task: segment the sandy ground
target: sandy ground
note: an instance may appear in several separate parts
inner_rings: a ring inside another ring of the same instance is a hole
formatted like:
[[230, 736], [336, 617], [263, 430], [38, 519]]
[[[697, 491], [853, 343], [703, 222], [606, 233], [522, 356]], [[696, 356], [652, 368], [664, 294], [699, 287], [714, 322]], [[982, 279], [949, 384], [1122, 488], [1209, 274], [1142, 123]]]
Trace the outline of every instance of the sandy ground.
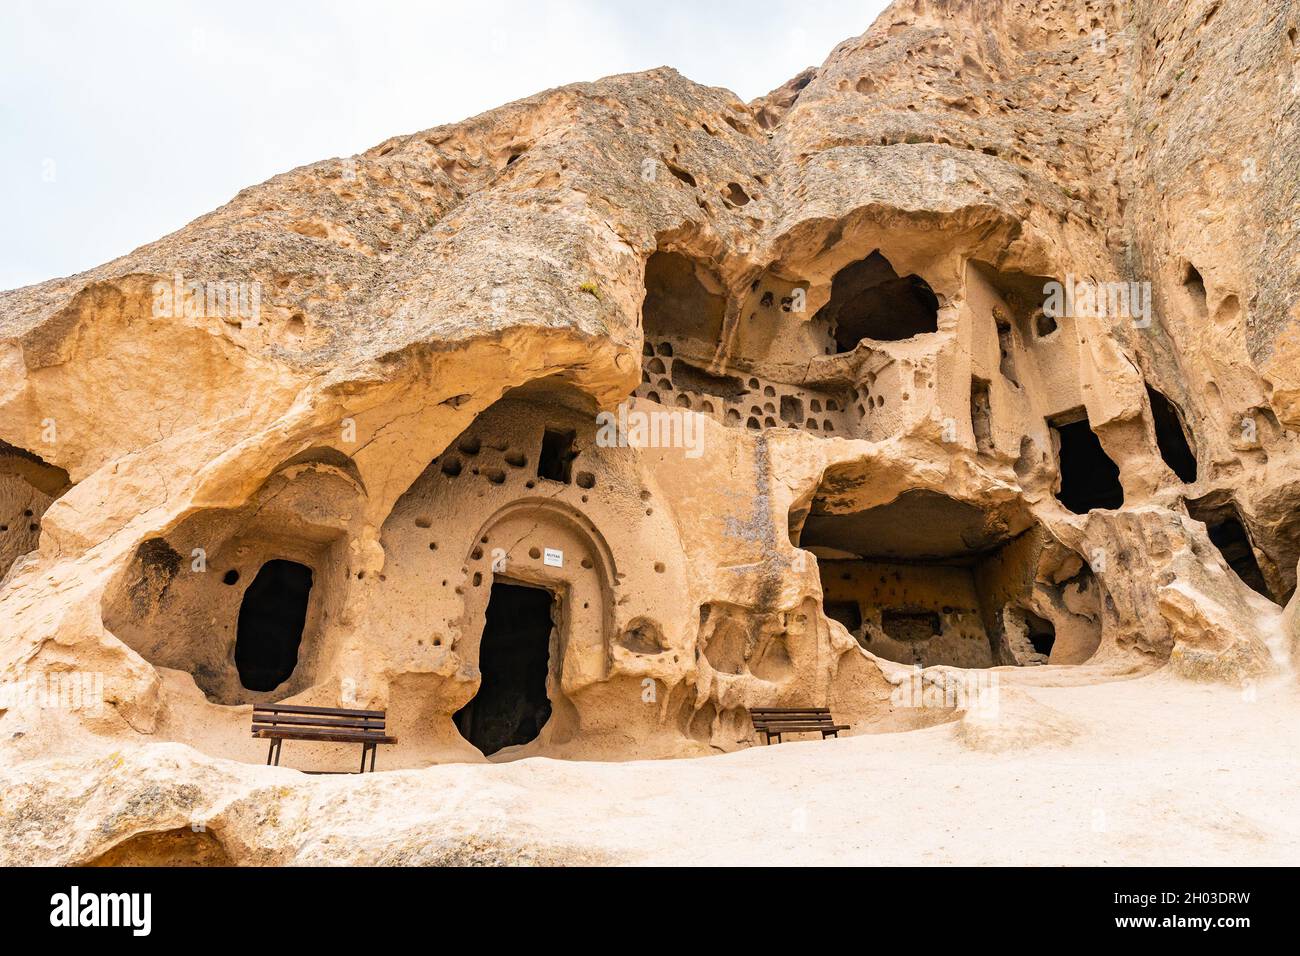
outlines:
[[694, 759], [594, 762], [533, 757], [502, 763], [458, 763], [361, 775], [314, 776], [291, 770], [210, 757], [180, 743], [153, 743], [69, 759], [53, 757], [0, 770], [0, 861], [10, 865], [88, 861], [136, 833], [172, 831], [202, 820], [237, 862], [332, 864], [526, 863], [935, 865], [940, 864], [1127, 865], [1300, 865], [1300, 685], [1291, 674], [1249, 691], [1182, 681], [1165, 673], [1092, 685], [1041, 686], [1078, 675], [1036, 667], [1008, 672], [994, 719], [972, 712], [959, 720], [919, 730], [795, 742]]
[[1103, 865], [1300, 864], [1300, 692], [1288, 678], [1252, 692], [1190, 684], [1158, 674], [1144, 679], [1073, 688], [1032, 688], [1032, 697], [1076, 724], [1080, 732], [1068, 742], [1054, 739], [1018, 752], [991, 753], [969, 747], [952, 724], [914, 732], [797, 742], [704, 759], [615, 763], [584, 763], [535, 758], [494, 766], [445, 766], [417, 772], [453, 803], [458, 824], [529, 833], [571, 848], [587, 848], [613, 860], [643, 864], [805, 864], [890, 865], [969, 864]]

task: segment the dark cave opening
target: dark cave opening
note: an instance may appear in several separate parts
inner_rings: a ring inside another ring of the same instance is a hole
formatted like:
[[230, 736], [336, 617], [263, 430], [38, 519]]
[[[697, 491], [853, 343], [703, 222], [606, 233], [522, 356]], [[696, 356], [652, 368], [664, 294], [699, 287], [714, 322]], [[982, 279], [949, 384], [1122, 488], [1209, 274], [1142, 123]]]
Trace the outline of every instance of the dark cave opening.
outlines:
[[1055, 628], [1051, 621], [1046, 620], [1030, 611], [1022, 609], [1022, 613], [1026, 628], [1026, 635], [1028, 640], [1035, 652], [1049, 658], [1055, 642]]
[[544, 430], [538, 461], [537, 473], [538, 477], [567, 484], [571, 482], [571, 463], [578, 453], [573, 448], [577, 433], [571, 430], [563, 431], [548, 428]]
[[505, 747], [524, 744], [536, 738], [550, 716], [552, 707], [547, 692], [554, 597], [548, 590], [498, 581], [492, 585], [479, 652], [480, 687], [477, 693], [453, 718], [462, 735], [487, 757]]
[[1202, 499], [1186, 502], [1190, 517], [1206, 524], [1209, 540], [1220, 552], [1226, 562], [1239, 579], [1254, 591], [1271, 600], [1276, 601], [1267, 584], [1257, 559], [1248, 533], [1233, 503]]
[[1084, 514], [1093, 509], [1114, 509], [1122, 506], [1124, 498], [1118, 467], [1105, 451], [1082, 410], [1077, 410], [1047, 422], [1057, 438], [1060, 488], [1056, 495], [1057, 499], [1071, 511], [1077, 514]]
[[917, 489], [904, 492], [892, 501], [859, 510], [841, 511], [844, 486], [832, 472], [822, 478], [830, 497], [815, 494], [808, 510], [790, 519], [792, 543], [817, 557], [824, 616], [842, 624], [864, 649], [881, 658], [907, 664], [988, 667], [998, 665], [990, 629], [1007, 602], [1024, 589], [1034, 539], [1025, 539], [1035, 521], [1019, 502], [988, 509], [934, 491]]
[[235, 660], [242, 687], [255, 691], [271, 691], [288, 679], [296, 667], [299, 648], [306, 620], [313, 575], [309, 567], [293, 561], [274, 559], [264, 563], [244, 593], [238, 617]]
[[856, 601], [838, 601], [826, 600], [824, 604], [824, 612], [828, 618], [838, 621], [852, 634], [856, 634], [862, 626], [862, 614], [860, 604]]
[[1187, 436], [1182, 416], [1175, 405], [1163, 394], [1148, 384], [1146, 389], [1152, 412], [1158, 449], [1164, 461], [1185, 485], [1193, 483], [1197, 480], [1197, 461]]
[[1207, 308], [1207, 290], [1201, 272], [1190, 262], [1185, 265], [1183, 285], [1199, 311], [1204, 312]]
[[802, 400], [796, 396], [784, 395], [780, 397], [779, 412], [781, 420], [789, 424], [799, 426], [803, 425], [805, 419], [804, 404]]
[[831, 299], [819, 312], [817, 318], [826, 321], [833, 330], [838, 353], [851, 351], [863, 340], [900, 341], [922, 333], [937, 332], [938, 299], [928, 284], [917, 275], [899, 276], [884, 256], [876, 251], [865, 259], [844, 267], [833, 277]]
[[1020, 383], [1017, 375], [1015, 359], [1015, 339], [1010, 322], [1006, 320], [995, 316], [995, 324], [999, 348], [999, 370], [1005, 379], [1018, 387]]
[[990, 382], [977, 377], [971, 377], [971, 423], [978, 453], [988, 454], [995, 450], [992, 435], [992, 423], [990, 393]]
[[1034, 324], [1035, 334], [1037, 338], [1046, 338], [1058, 330], [1058, 324], [1055, 318], [1047, 313], [1044, 309], [1040, 308], [1034, 314]]

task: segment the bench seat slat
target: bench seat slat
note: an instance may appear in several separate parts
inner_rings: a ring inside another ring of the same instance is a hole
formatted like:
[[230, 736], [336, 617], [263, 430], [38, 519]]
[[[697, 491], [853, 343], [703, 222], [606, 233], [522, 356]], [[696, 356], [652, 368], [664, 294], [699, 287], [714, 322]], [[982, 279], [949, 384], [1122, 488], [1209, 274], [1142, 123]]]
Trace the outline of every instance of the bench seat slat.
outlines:
[[795, 715], [774, 715], [770, 717], [756, 717], [755, 720], [769, 723], [778, 722], [806, 722], [810, 723], [827, 722], [833, 722], [833, 718], [829, 715], [825, 715], [814, 717], [806, 717]]
[[382, 733], [316, 730], [294, 728], [274, 729], [261, 728], [252, 730], [252, 736], [259, 739], [291, 739], [322, 741], [360, 743], [380, 743], [391, 744], [397, 742], [397, 738]]
[[770, 708], [765, 707], [759, 708], [758, 707], [749, 709], [750, 714], [830, 714], [829, 708], [821, 707], [795, 708], [778, 708], [774, 707]]
[[379, 719], [371, 718], [352, 720], [341, 718], [330, 718], [283, 715], [272, 717], [254, 716], [252, 723], [256, 726], [295, 726], [341, 728], [373, 729], [384, 730], [384, 721]]
[[298, 714], [340, 717], [365, 717], [382, 719], [386, 716], [384, 711], [364, 710], [357, 710], [341, 708], [327, 708], [302, 705], [271, 704], [259, 705], [254, 704], [253, 711], [255, 716], [260, 713], [275, 713]]
[[845, 730], [850, 729], [848, 725], [826, 724], [809, 725], [805, 724], [781, 724], [768, 726], [758, 729], [769, 731], [773, 733], [817, 732], [825, 730]]
[[754, 714], [755, 721], [831, 721], [832, 717], [828, 714]]
[[380, 735], [386, 735], [386, 727], [361, 727], [320, 725], [304, 726], [254, 723], [251, 729], [255, 731], [274, 731], [287, 734], [292, 733], [320, 733], [324, 732], [357, 734]]

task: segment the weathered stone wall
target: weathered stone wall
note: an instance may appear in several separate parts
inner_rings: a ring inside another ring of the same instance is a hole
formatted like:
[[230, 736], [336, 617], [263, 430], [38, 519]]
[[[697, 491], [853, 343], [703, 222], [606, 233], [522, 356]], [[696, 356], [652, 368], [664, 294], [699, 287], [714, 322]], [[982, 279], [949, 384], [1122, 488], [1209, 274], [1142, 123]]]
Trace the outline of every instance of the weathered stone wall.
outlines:
[[[897, 728], [909, 720], [889, 701], [903, 647], [877, 657], [822, 608], [844, 598], [824, 573], [844, 556], [798, 546], [809, 515], [852, 517], [920, 490], [971, 503], [1014, 524], [997, 547], [1034, 525], [1034, 555], [961, 578], [959, 602], [936, 573], [901, 556], [928, 609], [964, 606], [977, 652], [923, 663], [1080, 665], [1068, 679], [1085, 682], [1173, 663], [1186, 675], [1237, 681], [1275, 666], [1282, 611], [1242, 583], [1185, 502], [1230, 498], [1274, 600], [1290, 597], [1300, 550], [1295, 515], [1297, 170], [1284, 151], [1296, 138], [1296, 4], [908, 0], [784, 88], [751, 105], [662, 69], [555, 89], [456, 124], [393, 138], [356, 157], [312, 164], [274, 178], [173, 234], [85, 274], [0, 294], [0, 441], [68, 476], [32, 496], [40, 537], [14, 545], [0, 599], [0, 659], [9, 678], [49, 668], [103, 673], [107, 707], [70, 718], [57, 750], [88, 730], [120, 741], [178, 740], [220, 757], [263, 759], [247, 735], [248, 703], [267, 699], [388, 708], [400, 742], [389, 767], [477, 757], [452, 721], [480, 684], [478, 652], [490, 586], [499, 575], [563, 595], [551, 646], [551, 722], [523, 753], [610, 757], [706, 753], [751, 743], [745, 706], [829, 703], [858, 730]], [[279, 558], [310, 566], [314, 576], [297, 670], [273, 692], [241, 687], [233, 655], [241, 597], [262, 564]], [[1062, 427], [1084, 421], [1117, 471], [1122, 506], [1075, 513], [1063, 505]], [[1151, 314], [1043, 316], [1044, 282], [1150, 283]], [[631, 411], [691, 416], [695, 447], [602, 447], [597, 416], [635, 395]], [[933, 327], [901, 339], [849, 336], [855, 300], [880, 311], [933, 297]], [[1172, 400], [1198, 462], [1187, 484], [1162, 460], [1147, 386]], [[578, 451], [569, 483], [540, 480], [536, 468], [545, 429], [573, 431]], [[49, 755], [52, 736], [2, 736], [13, 760]], [[1054, 625], [1057, 643], [1046, 656], [1025, 648], [1035, 619]], [[878, 253], [886, 285], [840, 279]], [[29, 511], [7, 471], [3, 507]], [[547, 547], [565, 552], [560, 569], [537, 560]], [[302, 747], [324, 763], [345, 750]]]

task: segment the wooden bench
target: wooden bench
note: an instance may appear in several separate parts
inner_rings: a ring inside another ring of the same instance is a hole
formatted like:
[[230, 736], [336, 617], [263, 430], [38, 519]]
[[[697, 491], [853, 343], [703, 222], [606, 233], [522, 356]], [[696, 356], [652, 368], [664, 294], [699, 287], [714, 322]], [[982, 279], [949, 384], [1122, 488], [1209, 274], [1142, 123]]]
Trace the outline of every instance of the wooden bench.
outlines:
[[379, 744], [394, 744], [398, 739], [385, 733], [385, 712], [277, 704], [273, 705], [255, 705], [252, 714], [252, 737], [271, 740], [266, 764], [278, 766], [283, 741], [287, 739], [326, 742], [358, 743], [362, 745], [360, 773], [366, 772], [366, 757], [370, 757], [370, 772], [375, 771], [375, 753]]
[[782, 735], [786, 733], [820, 733], [823, 739], [829, 736], [838, 737], [839, 730], [848, 730], [851, 726], [835, 724], [828, 707], [792, 708], [773, 708], [750, 708], [749, 712], [755, 731], [765, 734], [768, 746], [774, 737], [778, 743], [782, 742]]

